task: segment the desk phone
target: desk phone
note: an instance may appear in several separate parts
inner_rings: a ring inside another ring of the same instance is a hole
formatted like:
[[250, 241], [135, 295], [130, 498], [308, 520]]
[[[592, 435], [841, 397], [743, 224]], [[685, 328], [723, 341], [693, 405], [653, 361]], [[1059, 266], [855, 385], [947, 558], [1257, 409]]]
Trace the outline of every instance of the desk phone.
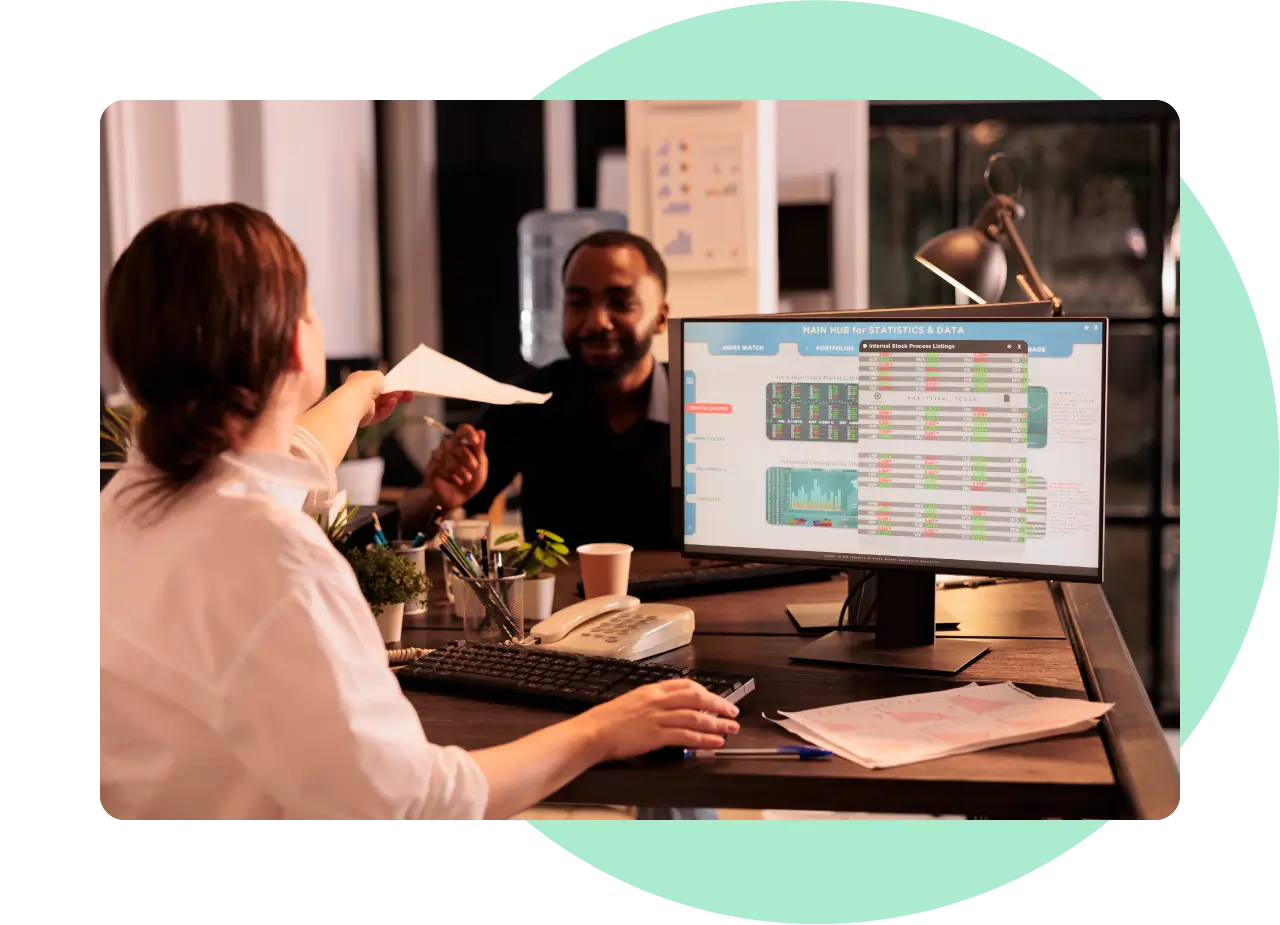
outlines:
[[688, 607], [655, 603], [645, 604], [630, 595], [612, 595], [589, 599], [566, 607], [531, 628], [528, 635], [535, 645], [558, 651], [635, 661], [688, 645], [694, 632], [694, 613]]

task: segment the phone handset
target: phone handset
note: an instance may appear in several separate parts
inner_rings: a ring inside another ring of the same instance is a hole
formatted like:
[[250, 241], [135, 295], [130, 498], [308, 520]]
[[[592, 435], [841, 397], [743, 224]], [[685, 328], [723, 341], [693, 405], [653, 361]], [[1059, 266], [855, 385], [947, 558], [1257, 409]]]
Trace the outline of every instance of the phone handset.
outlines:
[[610, 595], [588, 599], [569, 606], [555, 613], [531, 628], [530, 635], [543, 645], [558, 642], [576, 627], [590, 620], [609, 613], [627, 610], [636, 607], [640, 604], [639, 599], [629, 595]]

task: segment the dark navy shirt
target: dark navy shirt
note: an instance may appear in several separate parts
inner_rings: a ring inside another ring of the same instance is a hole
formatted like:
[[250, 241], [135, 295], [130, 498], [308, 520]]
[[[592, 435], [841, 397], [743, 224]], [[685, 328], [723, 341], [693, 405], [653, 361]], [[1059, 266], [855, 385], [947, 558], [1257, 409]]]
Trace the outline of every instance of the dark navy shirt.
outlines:
[[608, 423], [605, 407], [588, 380], [570, 360], [560, 360], [513, 383], [529, 391], [553, 394], [543, 405], [490, 406], [475, 424], [485, 431], [489, 470], [487, 485], [465, 506], [470, 515], [487, 511], [499, 493], [520, 473], [523, 477], [521, 504], [523, 528], [528, 536], [537, 528], [563, 535], [570, 548], [590, 542], [622, 542], [640, 549], [667, 549], [677, 547], [678, 489], [670, 486], [670, 436], [667, 369], [656, 362], [648, 384], [648, 413], [622, 434], [615, 433]]

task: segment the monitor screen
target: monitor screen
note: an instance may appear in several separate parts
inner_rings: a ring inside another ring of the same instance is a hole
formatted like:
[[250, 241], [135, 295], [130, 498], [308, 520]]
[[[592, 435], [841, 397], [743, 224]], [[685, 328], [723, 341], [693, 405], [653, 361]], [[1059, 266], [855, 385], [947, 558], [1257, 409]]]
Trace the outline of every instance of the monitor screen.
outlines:
[[820, 563], [852, 568], [906, 567], [953, 573], [1101, 581], [1108, 322], [1103, 319], [929, 319], [905, 314], [900, 318], [805, 320], [774, 318], [683, 321], [677, 360], [682, 391], [682, 480], [685, 555]]

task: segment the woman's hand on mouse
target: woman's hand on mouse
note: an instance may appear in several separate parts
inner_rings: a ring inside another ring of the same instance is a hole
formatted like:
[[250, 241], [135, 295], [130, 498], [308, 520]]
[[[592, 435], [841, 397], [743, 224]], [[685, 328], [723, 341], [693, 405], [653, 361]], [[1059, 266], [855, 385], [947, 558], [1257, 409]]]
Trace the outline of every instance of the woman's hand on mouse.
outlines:
[[638, 688], [582, 714], [575, 720], [583, 723], [596, 747], [598, 761], [623, 760], [669, 746], [710, 749], [724, 747], [725, 736], [737, 733], [740, 727], [734, 719], [739, 709], [690, 679], [675, 679]]

